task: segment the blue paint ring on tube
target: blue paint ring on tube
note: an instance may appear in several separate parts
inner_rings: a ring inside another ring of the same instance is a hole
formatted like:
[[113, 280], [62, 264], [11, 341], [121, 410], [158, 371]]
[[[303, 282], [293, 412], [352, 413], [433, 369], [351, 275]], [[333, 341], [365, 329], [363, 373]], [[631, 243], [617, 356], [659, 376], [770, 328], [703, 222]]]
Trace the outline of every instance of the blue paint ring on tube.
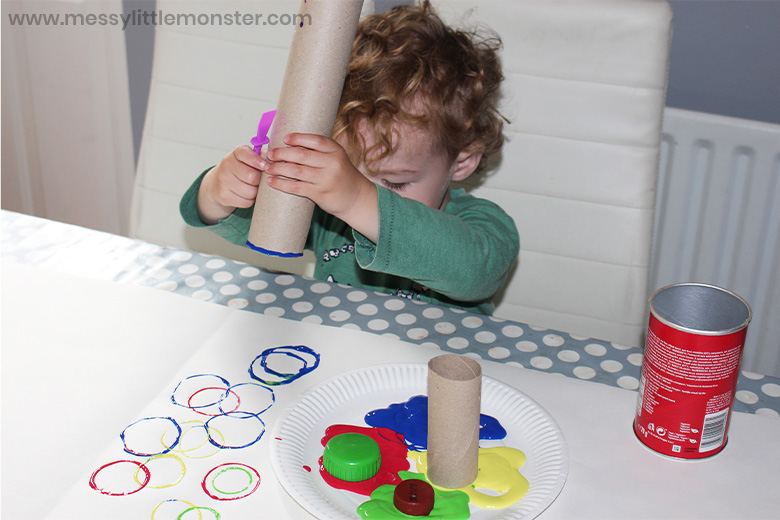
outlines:
[[249, 248], [253, 250], [269, 256], [273, 256], [283, 258], [297, 258], [303, 256], [303, 253], [294, 253], [296, 252], [288, 253], [284, 253], [270, 250], [257, 246], [253, 244], [247, 239], [246, 244]]

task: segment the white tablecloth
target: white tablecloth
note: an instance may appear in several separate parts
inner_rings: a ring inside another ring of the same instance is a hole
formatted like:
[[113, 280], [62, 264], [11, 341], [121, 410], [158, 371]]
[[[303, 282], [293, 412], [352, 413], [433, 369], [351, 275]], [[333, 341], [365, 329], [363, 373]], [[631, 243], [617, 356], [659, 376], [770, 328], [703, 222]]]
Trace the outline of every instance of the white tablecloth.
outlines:
[[[267, 455], [267, 437], [243, 454], [236, 450], [229, 454], [234, 460], [251, 460], [263, 478], [258, 492], [247, 499], [216, 504], [199, 492], [197, 476], [178, 489], [148, 490], [124, 497], [103, 496], [88, 487], [89, 476], [100, 464], [125, 457], [118, 434], [132, 422], [157, 410], [173, 384], [183, 376], [205, 370], [226, 373], [237, 370], [236, 360], [275, 345], [308, 344], [323, 355], [318, 369], [276, 393], [276, 402], [264, 417], [270, 430], [276, 416], [305, 389], [344, 370], [392, 362], [423, 362], [440, 351], [362, 332], [291, 321], [238, 310], [148, 288], [89, 279], [3, 261], [2, 270], [2, 356], [3, 458], [2, 516], [11, 520], [31, 518], [149, 518], [152, 508], [167, 496], [219, 508], [222, 518], [308, 518], [277, 484]], [[570, 458], [568, 481], [557, 499], [542, 518], [776, 518], [780, 507], [780, 418], [734, 413], [728, 446], [720, 455], [703, 461], [689, 462], [666, 459], [642, 447], [630, 429], [636, 401], [636, 392], [482, 360], [485, 374], [514, 386], [538, 402], [556, 419], [566, 436]]]

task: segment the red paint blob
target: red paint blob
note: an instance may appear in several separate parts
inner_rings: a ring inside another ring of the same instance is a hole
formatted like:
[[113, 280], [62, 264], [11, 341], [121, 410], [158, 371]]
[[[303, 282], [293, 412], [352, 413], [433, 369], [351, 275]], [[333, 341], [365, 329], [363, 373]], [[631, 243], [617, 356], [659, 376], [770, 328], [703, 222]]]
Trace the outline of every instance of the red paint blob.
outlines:
[[312, 468], [307, 465], [303, 465], [303, 469], [308, 472], [310, 473], [312, 470]]
[[409, 470], [410, 466], [407, 457], [408, 447], [404, 441], [403, 436], [390, 429], [380, 427], [372, 428], [349, 425], [332, 425], [326, 429], [325, 435], [321, 441], [323, 448], [332, 437], [345, 433], [357, 433], [365, 435], [376, 441], [379, 447], [382, 460], [378, 473], [372, 478], [357, 482], [349, 482], [338, 479], [329, 474], [324, 468], [320, 457], [320, 473], [325, 482], [334, 488], [346, 490], [368, 496], [379, 486], [387, 484], [396, 485], [402, 482], [397, 472], [404, 470]]

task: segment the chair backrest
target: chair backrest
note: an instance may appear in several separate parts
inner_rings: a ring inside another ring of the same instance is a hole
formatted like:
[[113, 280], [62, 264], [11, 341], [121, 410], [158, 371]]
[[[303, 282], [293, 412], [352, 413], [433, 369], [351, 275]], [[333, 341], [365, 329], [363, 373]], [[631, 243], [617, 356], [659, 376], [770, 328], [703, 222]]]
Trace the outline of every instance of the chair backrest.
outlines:
[[[639, 345], [645, 325], [654, 200], [671, 26], [671, 9], [666, 1], [650, 0], [440, 1], [433, 3], [443, 18], [455, 25], [485, 24], [502, 36], [505, 79], [502, 113], [512, 122], [506, 126], [507, 142], [497, 167], [466, 186], [475, 194], [498, 202], [514, 217], [521, 235], [521, 258], [510, 282], [497, 299], [497, 316], [631, 345]], [[137, 174], [131, 222], [133, 235], [145, 240], [212, 253], [287, 271], [311, 273], [311, 256], [297, 263], [274, 264], [267, 257], [228, 243], [206, 231], [186, 228], [178, 215], [178, 200], [197, 174], [254, 134], [259, 114], [272, 108], [277, 100], [292, 34], [290, 26], [210, 26], [157, 26], [149, 104]], [[218, 12], [289, 13], [297, 12], [296, 2], [182, 2], [158, 0], [158, 10], [200, 14]]]
[[662, 115], [665, 99], [672, 11], [665, 1], [626, 0], [612, 1], [599, 0], [499, 2], [446, 1], [435, 3], [443, 16], [452, 24], [481, 22], [495, 30], [502, 38], [505, 79], [502, 112], [512, 123], [505, 126], [506, 143], [498, 167], [481, 179], [470, 179], [474, 194], [496, 201], [514, 217], [520, 232], [521, 250], [518, 267], [499, 300], [495, 315], [629, 345], [640, 346], [647, 319], [646, 310], [655, 195]]

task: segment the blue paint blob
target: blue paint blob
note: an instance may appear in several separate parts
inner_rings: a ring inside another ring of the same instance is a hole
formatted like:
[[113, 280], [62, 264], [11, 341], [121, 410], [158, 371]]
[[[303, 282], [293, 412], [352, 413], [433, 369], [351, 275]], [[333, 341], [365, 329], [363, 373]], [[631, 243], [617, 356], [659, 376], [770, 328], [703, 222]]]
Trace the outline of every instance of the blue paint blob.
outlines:
[[[406, 402], [392, 404], [386, 408], [374, 410], [367, 413], [364, 419], [369, 426], [389, 428], [403, 435], [406, 442], [412, 451], [423, 451], [427, 449], [427, 422], [428, 400], [427, 396], [419, 395], [411, 398]], [[480, 414], [480, 440], [494, 440], [506, 438], [507, 433], [498, 420], [491, 416], [484, 414]]]
[[422, 451], [427, 449], [427, 396], [420, 395], [413, 397], [404, 403], [391, 404], [387, 408], [374, 410], [367, 413], [364, 420], [369, 426], [389, 428], [403, 435], [405, 441], [413, 451]]

